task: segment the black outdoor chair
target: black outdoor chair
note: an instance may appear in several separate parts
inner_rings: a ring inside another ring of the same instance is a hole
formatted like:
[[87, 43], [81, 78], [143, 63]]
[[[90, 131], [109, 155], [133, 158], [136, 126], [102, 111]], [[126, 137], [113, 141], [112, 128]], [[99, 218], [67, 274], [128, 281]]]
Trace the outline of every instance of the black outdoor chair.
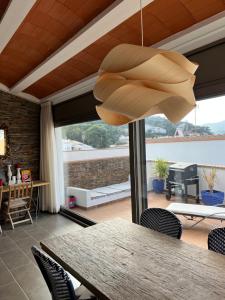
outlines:
[[35, 246], [32, 246], [31, 250], [43, 276], [50, 292], [53, 300], [83, 300], [98, 299], [78, 281], [70, 275], [56, 262]]
[[209, 233], [208, 238], [208, 249], [221, 254], [225, 255], [225, 228], [216, 228]]
[[140, 223], [143, 226], [154, 230], [168, 235], [175, 238], [180, 239], [182, 232], [182, 225], [179, 219], [171, 212], [165, 209], [159, 208], [148, 208], [142, 213]]

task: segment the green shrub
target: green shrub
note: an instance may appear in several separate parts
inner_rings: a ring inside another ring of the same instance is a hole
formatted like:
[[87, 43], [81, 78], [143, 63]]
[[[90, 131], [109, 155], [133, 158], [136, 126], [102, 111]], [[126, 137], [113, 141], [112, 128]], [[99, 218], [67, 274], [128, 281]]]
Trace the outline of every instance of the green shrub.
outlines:
[[168, 162], [166, 160], [162, 159], [158, 159], [155, 161], [154, 168], [154, 174], [159, 178], [157, 179], [161, 179], [165, 180], [167, 178], [168, 174]]

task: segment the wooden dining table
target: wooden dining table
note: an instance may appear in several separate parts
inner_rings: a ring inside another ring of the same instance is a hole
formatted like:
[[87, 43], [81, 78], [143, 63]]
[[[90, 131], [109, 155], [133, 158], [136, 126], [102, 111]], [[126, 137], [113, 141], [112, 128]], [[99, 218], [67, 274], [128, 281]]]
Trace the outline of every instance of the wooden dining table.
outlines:
[[225, 299], [225, 256], [195, 246], [122, 219], [116, 219], [101, 223], [66, 234], [42, 241], [40, 246], [69, 272], [96, 295], [101, 299], [114, 300], [151, 300], [155, 299], [159, 300], [168, 299], [174, 300], [178, 299], [219, 300]]

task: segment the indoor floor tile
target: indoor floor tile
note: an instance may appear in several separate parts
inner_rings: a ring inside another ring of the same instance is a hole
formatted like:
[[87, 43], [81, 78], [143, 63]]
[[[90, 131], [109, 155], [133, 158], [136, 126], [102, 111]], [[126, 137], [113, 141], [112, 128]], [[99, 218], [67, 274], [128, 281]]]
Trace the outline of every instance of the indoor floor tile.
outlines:
[[1, 258], [9, 269], [11, 270], [11, 269], [26, 265], [31, 262], [30, 258], [21, 250], [18, 248], [19, 249], [10, 250], [1, 254], [0, 255]]
[[14, 241], [7, 236], [0, 236], [0, 254], [5, 252], [9, 252], [8, 251], [13, 249], [18, 246], [16, 244], [15, 242], [16, 241]]
[[8, 230], [6, 234], [7, 234], [8, 237], [15, 241], [20, 241], [18, 240], [24, 239], [28, 237], [29, 237], [28, 233], [26, 232], [17, 225], [18, 227], [13, 230], [11, 229]]
[[13, 231], [9, 223], [2, 226], [3, 230], [3, 233], [0, 237], [0, 300], [51, 300], [51, 296], [47, 286], [32, 254], [31, 247], [33, 244], [40, 248], [40, 241], [44, 239], [76, 230], [82, 229], [82, 227], [68, 219], [60, 215], [40, 214], [38, 218], [37, 222], [17, 225]]
[[[11, 274], [1, 259], [0, 260], [0, 288], [3, 285], [9, 284], [10, 283], [14, 281], [14, 280]], [[1, 296], [0, 298], [1, 300]]]
[[17, 246], [26, 253], [29, 253], [31, 251], [31, 247], [34, 245], [39, 246], [39, 244], [35, 239], [30, 236], [31, 237], [27, 237], [27, 238], [16, 241]]
[[16, 280], [25, 292], [26, 294], [31, 293], [34, 289], [38, 291], [41, 288], [45, 285], [45, 282], [43, 277], [41, 273], [37, 267], [31, 262], [30, 264], [26, 265], [21, 267], [15, 268], [11, 271]]
[[38, 228], [32, 231], [29, 231], [29, 236], [31, 237], [37, 241], [42, 241], [40, 240], [46, 239], [52, 236], [53, 236], [52, 232], [41, 228]]
[[20, 288], [16, 282], [13, 282], [7, 285], [1, 286], [0, 287], [0, 299], [3, 300], [25, 300], [29, 299], [23, 292], [21, 288]]

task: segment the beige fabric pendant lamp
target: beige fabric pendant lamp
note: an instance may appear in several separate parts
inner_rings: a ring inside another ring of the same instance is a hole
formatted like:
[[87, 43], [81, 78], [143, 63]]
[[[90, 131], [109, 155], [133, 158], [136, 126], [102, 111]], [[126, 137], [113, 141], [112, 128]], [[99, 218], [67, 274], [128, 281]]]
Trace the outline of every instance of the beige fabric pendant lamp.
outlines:
[[174, 123], [178, 122], [195, 107], [195, 97], [193, 91], [193, 87], [195, 80], [195, 72], [198, 65], [189, 61], [186, 57], [176, 52], [128, 44], [122, 44], [112, 49], [104, 59], [100, 67], [99, 76], [93, 91], [96, 99], [103, 103], [96, 107], [97, 113], [104, 122], [111, 125], [121, 125], [136, 121], [152, 115], [161, 113]]

